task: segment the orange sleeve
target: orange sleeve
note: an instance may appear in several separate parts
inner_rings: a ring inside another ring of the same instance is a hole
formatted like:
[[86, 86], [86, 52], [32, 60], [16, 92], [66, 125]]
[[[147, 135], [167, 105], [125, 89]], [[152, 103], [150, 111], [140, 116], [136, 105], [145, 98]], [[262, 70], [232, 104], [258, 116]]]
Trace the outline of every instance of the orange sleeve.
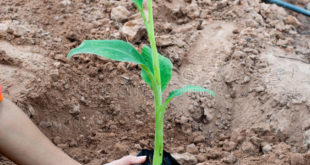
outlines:
[[0, 87], [0, 103], [3, 99], [2, 90], [1, 84]]

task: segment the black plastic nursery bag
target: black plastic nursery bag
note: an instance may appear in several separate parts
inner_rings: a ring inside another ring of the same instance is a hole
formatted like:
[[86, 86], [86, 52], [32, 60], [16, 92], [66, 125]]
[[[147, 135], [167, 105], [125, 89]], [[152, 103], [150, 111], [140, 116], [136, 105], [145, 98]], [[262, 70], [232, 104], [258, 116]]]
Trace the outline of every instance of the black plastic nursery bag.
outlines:
[[[138, 165], [152, 165], [153, 152], [155, 151], [151, 150], [148, 150], [144, 149], [138, 153], [138, 156], [147, 156], [147, 158], [145, 162], [146, 163], [140, 164]], [[180, 165], [171, 155], [171, 154], [165, 151], [164, 152], [163, 161], [162, 165]]]

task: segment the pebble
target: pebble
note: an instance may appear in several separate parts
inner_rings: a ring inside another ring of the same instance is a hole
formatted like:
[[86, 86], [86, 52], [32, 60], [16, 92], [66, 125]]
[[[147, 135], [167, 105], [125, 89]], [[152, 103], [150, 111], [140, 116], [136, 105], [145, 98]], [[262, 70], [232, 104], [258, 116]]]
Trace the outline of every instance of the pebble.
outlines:
[[64, 0], [59, 3], [64, 6], [68, 6], [72, 4], [73, 3], [69, 0]]
[[76, 115], [80, 114], [80, 105], [78, 104], [74, 105], [73, 108], [68, 112], [72, 115]]
[[116, 152], [121, 155], [125, 155], [128, 154], [129, 148], [128, 146], [119, 142], [120, 143], [116, 143], [114, 146]]
[[68, 144], [59, 144], [56, 146], [62, 149], [68, 148]]
[[62, 141], [61, 137], [57, 136], [55, 137], [54, 137], [53, 141], [55, 145], [58, 145], [62, 143]]
[[176, 148], [175, 147], [175, 152], [179, 153], [183, 153], [185, 150], [184, 146], [180, 146]]
[[204, 109], [204, 115], [206, 118], [207, 122], [209, 122], [213, 120], [214, 119], [214, 115], [210, 112], [210, 109]]
[[7, 32], [12, 34], [16, 36], [16, 37], [20, 37], [25, 35], [26, 33], [30, 32], [30, 28], [29, 30], [26, 26], [17, 24], [18, 23], [12, 23], [8, 29], [7, 28]]
[[226, 156], [221, 160], [225, 163], [228, 164], [234, 164], [237, 160], [235, 156], [233, 155], [235, 154], [230, 154]]
[[51, 79], [55, 82], [59, 80], [59, 70], [57, 69], [53, 70], [51, 70], [49, 76], [50, 74]]
[[192, 1], [192, 3], [185, 8], [185, 11], [186, 15], [192, 19], [197, 18], [200, 16], [199, 5], [198, 7], [197, 3], [194, 2], [196, 1]]
[[143, 23], [142, 19], [135, 19], [137, 20], [132, 20], [125, 23], [123, 27], [121, 29], [121, 35], [122, 37], [130, 42], [134, 42], [133, 43], [140, 41], [142, 37], [146, 35], [146, 30]]
[[122, 6], [120, 6], [113, 8], [111, 11], [111, 19], [116, 21], [120, 23], [121, 23], [125, 22], [128, 18], [130, 14], [130, 13], [126, 8]]
[[222, 153], [220, 149], [216, 148], [207, 148], [206, 151], [206, 155], [208, 159], [217, 159], [222, 157]]
[[290, 25], [297, 26], [297, 27], [301, 26], [301, 24], [296, 17], [295, 17], [291, 15], [290, 15], [286, 17], [284, 21], [285, 23]]
[[205, 141], [205, 137], [202, 135], [200, 135], [194, 138], [194, 143], [203, 143]]
[[36, 114], [34, 109], [33, 106], [29, 105], [28, 108], [28, 112], [27, 113], [30, 118], [31, 118]]
[[245, 76], [243, 79], [242, 84], [246, 84], [246, 83], [250, 82], [251, 78], [249, 76]]
[[252, 155], [256, 153], [256, 148], [252, 143], [248, 142], [244, 142], [241, 147], [242, 151], [246, 154]]
[[303, 142], [305, 146], [309, 146], [310, 144], [310, 130], [308, 130], [304, 132], [303, 137]]
[[174, 45], [173, 41], [172, 40], [172, 36], [168, 35], [162, 35], [164, 36], [159, 36], [156, 41], [157, 42], [157, 46], [161, 47], [165, 47]]
[[203, 162], [207, 159], [205, 154], [200, 154], [196, 156], [196, 157], [198, 161], [199, 162]]
[[198, 149], [195, 144], [191, 144], [186, 147], [186, 151], [192, 154], [198, 154], [199, 153]]
[[221, 9], [227, 6], [228, 6], [229, 2], [228, 0], [220, 0], [222, 1], [218, 2], [217, 7], [216, 5], [217, 9]]
[[310, 1], [306, 6], [305, 8], [310, 11]]
[[299, 153], [291, 153], [290, 156], [290, 165], [305, 165], [306, 163], [303, 155]]
[[310, 129], [310, 119], [309, 119], [305, 121], [304, 120], [303, 127], [304, 132], [305, 131]]
[[78, 145], [77, 141], [73, 139], [71, 139], [69, 143], [69, 147], [77, 147]]
[[268, 154], [272, 149], [272, 146], [268, 144], [264, 146], [263, 146], [262, 150], [264, 154]]
[[189, 153], [180, 154], [176, 153], [173, 153], [172, 155], [180, 164], [187, 165], [196, 165], [198, 161], [195, 156]]
[[225, 140], [223, 144], [223, 150], [227, 151], [231, 151], [235, 149], [237, 145], [236, 143], [231, 141]]

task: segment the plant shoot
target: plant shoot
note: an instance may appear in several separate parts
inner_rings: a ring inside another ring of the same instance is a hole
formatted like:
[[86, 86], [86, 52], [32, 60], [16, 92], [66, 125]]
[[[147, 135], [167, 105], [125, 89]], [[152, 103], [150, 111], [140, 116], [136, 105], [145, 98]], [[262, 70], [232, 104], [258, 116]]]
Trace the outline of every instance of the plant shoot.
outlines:
[[153, 165], [161, 165], [163, 158], [163, 131], [164, 115], [169, 103], [172, 99], [181, 95], [187, 92], [207, 92], [214, 96], [215, 96], [214, 92], [199, 86], [189, 85], [179, 89], [171, 91], [168, 97], [163, 102], [163, 93], [166, 89], [171, 79], [173, 65], [169, 59], [159, 54], [157, 50], [155, 38], [154, 25], [152, 7], [152, 0], [147, 0], [148, 10], [148, 19], [143, 9], [143, 0], [132, 0], [136, 5], [144, 22], [146, 28], [150, 46], [144, 46], [140, 54], [131, 44], [121, 40], [84, 40], [79, 47], [71, 50], [67, 57], [71, 57], [77, 54], [94, 54], [111, 60], [129, 62], [135, 63], [139, 65], [141, 69], [141, 77], [151, 89], [154, 95], [155, 113], [155, 137], [154, 148]]

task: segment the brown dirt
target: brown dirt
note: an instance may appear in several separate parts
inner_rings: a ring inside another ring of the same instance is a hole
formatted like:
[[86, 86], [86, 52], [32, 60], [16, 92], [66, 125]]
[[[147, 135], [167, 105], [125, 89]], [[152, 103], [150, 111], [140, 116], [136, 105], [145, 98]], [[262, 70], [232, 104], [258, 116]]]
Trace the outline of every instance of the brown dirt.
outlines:
[[[287, 165], [310, 164], [309, 146], [310, 142], [310, 42], [309, 38], [310, 18], [293, 13], [275, 5], [261, 3], [257, 0], [237, 0], [233, 1], [221, 0], [155, 0], [155, 11], [156, 30], [160, 53], [171, 59], [175, 66], [169, 90], [188, 84], [202, 85], [216, 91], [217, 97], [213, 99], [206, 95], [189, 94], [172, 101], [167, 111], [165, 126], [165, 149], [170, 152], [194, 155], [192, 163], [182, 163], [187, 165], [230, 164], [243, 165], [276, 164]], [[136, 10], [132, 2], [122, 1], [75, 0], [51, 1], [1, 0], [0, 7], [0, 83], [4, 89], [4, 94], [25, 111], [28, 115], [53, 142], [71, 156], [83, 164], [102, 164], [131, 153], [136, 153], [142, 148], [152, 148], [154, 135], [154, 117], [152, 97], [150, 90], [140, 78], [138, 65], [114, 62], [91, 55], [79, 56], [69, 59], [65, 58], [69, 50], [77, 46], [85, 39], [129, 39], [120, 32], [126, 21], [136, 21]], [[124, 6], [130, 13], [129, 19], [119, 23], [110, 18], [111, 9], [118, 6]], [[147, 43], [145, 34], [134, 44], [138, 48]], [[4, 158], [0, 157], [0, 164], [14, 164]], [[298, 1], [298, 5], [305, 5], [307, 1]]]

